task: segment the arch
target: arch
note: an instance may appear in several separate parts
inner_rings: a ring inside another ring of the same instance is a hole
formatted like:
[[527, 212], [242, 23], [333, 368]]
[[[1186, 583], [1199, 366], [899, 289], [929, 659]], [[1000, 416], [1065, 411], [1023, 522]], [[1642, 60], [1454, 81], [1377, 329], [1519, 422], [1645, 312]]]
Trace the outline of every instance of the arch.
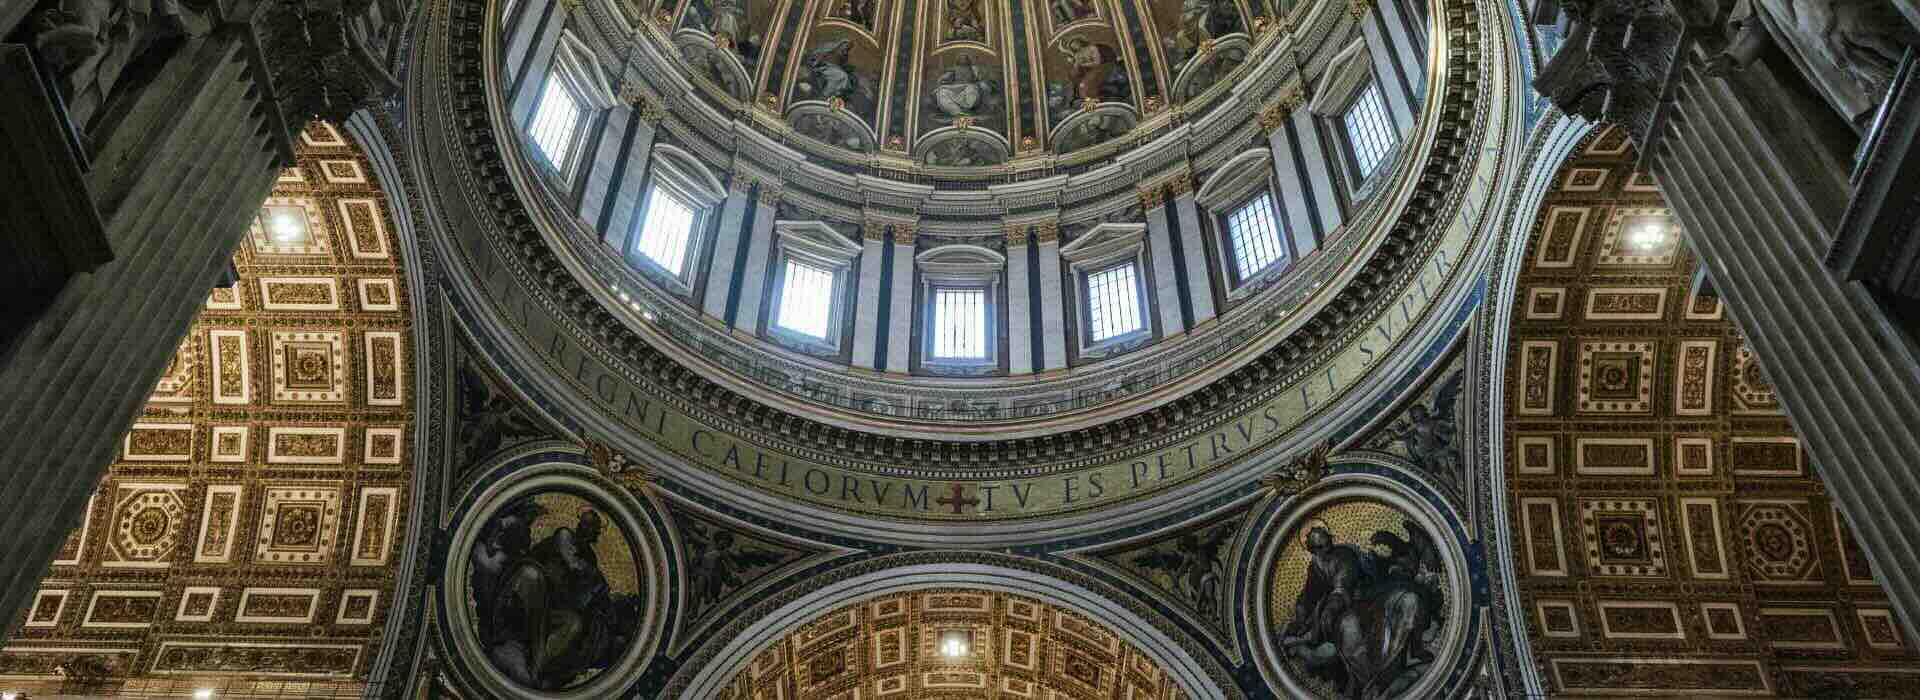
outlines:
[[1176, 678], [1187, 698], [1213, 700], [1227, 697], [1213, 672], [1182, 643], [1165, 633], [1161, 627], [1127, 606], [1050, 571], [1041, 571], [1027, 562], [1020, 569], [985, 560], [980, 555], [958, 552], [931, 553], [938, 561], [876, 567], [857, 575], [844, 577], [786, 601], [769, 601], [744, 619], [755, 620], [731, 636], [717, 635], [699, 657], [698, 670], [682, 684], [678, 697], [712, 697], [764, 648], [792, 632], [795, 628], [832, 611], [888, 594], [932, 588], [968, 587], [1033, 597], [1098, 620]]

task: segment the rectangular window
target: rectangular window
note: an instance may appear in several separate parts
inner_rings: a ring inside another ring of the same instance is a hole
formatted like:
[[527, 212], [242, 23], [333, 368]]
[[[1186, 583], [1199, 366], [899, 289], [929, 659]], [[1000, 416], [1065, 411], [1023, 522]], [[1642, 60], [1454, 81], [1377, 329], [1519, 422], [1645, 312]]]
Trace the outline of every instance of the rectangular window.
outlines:
[[935, 359], [987, 360], [986, 335], [986, 290], [975, 288], [935, 288], [933, 328], [934, 333], [932, 354]]
[[1233, 212], [1228, 218], [1229, 242], [1234, 258], [1235, 267], [1240, 279], [1249, 279], [1286, 255], [1277, 224], [1274, 219], [1272, 199], [1270, 193], [1263, 193]]
[[554, 168], [564, 173], [568, 170], [575, 132], [578, 128], [582, 110], [574, 95], [565, 86], [563, 77], [556, 71], [549, 71], [542, 94], [536, 107], [531, 125], [527, 131], [541, 153]]
[[833, 301], [834, 271], [790, 259], [786, 263], [777, 325], [787, 330], [817, 339], [826, 340]]
[[675, 276], [682, 275], [692, 233], [695, 211], [679, 198], [655, 185], [649, 193], [645, 218], [636, 248], [651, 261]]
[[1096, 343], [1138, 331], [1143, 328], [1135, 264], [1130, 262], [1088, 274], [1086, 283], [1088, 303], [1089, 327], [1092, 342]]
[[1369, 177], [1384, 158], [1387, 152], [1396, 140], [1378, 84], [1370, 81], [1357, 98], [1348, 108], [1344, 116], [1344, 125], [1361, 178]]

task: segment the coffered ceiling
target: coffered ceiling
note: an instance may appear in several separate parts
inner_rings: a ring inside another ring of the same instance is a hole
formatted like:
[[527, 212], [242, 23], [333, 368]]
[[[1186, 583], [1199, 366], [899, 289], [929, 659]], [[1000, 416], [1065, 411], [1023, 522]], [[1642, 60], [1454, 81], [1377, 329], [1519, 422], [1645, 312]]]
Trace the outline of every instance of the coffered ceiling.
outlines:
[[835, 610], [796, 628], [794, 632], [757, 654], [720, 696], [721, 700], [811, 700], [977, 698], [1005, 699], [1124, 698], [1159, 700], [1185, 698], [1162, 668], [1098, 622], [1043, 602], [991, 591], [968, 589], [939, 589], [887, 595]]
[[1589, 139], [1562, 168], [1534, 226], [1520, 271], [1507, 360], [1505, 438], [1515, 556], [1532, 646], [1551, 691], [1564, 694], [1681, 693], [1828, 696], [1844, 688], [1862, 696], [1905, 695], [1920, 675], [1863, 554], [1851, 539], [1765, 377], [1719, 299], [1695, 275], [1697, 264], [1652, 178], [1633, 169], [1636, 157], [1620, 129], [1605, 129]]
[[411, 315], [402, 265], [385, 199], [361, 150], [331, 125], [315, 122], [300, 136], [295, 165], [285, 170], [233, 259], [238, 282], [213, 291], [93, 497], [85, 517], [60, 551], [18, 633], [0, 653], [0, 689], [182, 697], [191, 689], [212, 688], [221, 696], [359, 696], [367, 667], [378, 651], [407, 520], [412, 412]]

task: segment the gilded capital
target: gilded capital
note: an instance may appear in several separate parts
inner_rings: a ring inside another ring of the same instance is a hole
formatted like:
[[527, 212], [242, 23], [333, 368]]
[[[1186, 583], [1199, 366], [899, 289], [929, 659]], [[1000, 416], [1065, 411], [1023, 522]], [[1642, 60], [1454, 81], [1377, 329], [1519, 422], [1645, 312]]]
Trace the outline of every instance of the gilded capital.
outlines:
[[780, 182], [769, 180], [760, 181], [760, 187], [757, 196], [758, 201], [762, 204], [768, 206], [774, 206], [778, 204], [782, 194], [783, 186]]
[[1144, 210], [1150, 210], [1164, 206], [1164, 193], [1158, 185], [1140, 189], [1136, 191], [1140, 204]]
[[1029, 225], [1025, 224], [1010, 224], [1005, 225], [1005, 234], [1007, 245], [1012, 246], [1023, 245], [1027, 244], [1029, 236]]
[[892, 240], [898, 245], [913, 245], [917, 237], [917, 224], [913, 222], [903, 222], [892, 223]]
[[1349, 4], [1348, 9], [1351, 15], [1356, 18], [1363, 18], [1373, 11], [1375, 4], [1375, 0], [1349, 0]]
[[728, 188], [730, 194], [748, 195], [756, 181], [752, 177], [744, 173], [734, 173], [729, 180]]
[[1044, 221], [1035, 225], [1035, 239], [1040, 243], [1058, 242], [1059, 238], [1058, 222], [1054, 221]]
[[1193, 191], [1193, 180], [1191, 172], [1182, 172], [1171, 178], [1167, 183], [1167, 187], [1173, 197], [1177, 198], [1190, 193]]

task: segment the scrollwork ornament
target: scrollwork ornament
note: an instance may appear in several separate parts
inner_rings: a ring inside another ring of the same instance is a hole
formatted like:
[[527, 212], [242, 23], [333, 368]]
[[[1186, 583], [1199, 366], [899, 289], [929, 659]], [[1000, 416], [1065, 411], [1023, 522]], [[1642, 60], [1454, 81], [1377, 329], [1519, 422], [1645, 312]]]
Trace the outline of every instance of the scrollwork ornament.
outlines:
[[652, 470], [623, 453], [600, 441], [589, 439], [584, 444], [589, 461], [600, 474], [631, 489], [644, 487], [655, 479], [655, 475]]

